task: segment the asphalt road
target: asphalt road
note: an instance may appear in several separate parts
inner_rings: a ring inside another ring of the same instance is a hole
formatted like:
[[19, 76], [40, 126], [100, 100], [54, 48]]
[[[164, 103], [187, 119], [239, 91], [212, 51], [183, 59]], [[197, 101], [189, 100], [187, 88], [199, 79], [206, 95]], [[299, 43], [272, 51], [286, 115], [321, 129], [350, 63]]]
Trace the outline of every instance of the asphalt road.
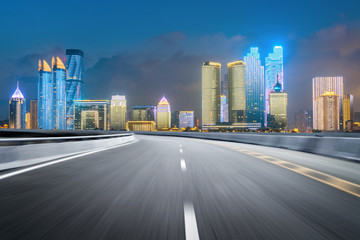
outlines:
[[[0, 239], [194, 239], [360, 239], [360, 200], [357, 187], [360, 183], [360, 164], [311, 154], [281, 149], [242, 144], [172, 137], [144, 136], [135, 136], [140, 140], [135, 143], [77, 158], [13, 176], [0, 180]], [[305, 176], [315, 170], [318, 178]], [[278, 160], [273, 162], [267, 160], [272, 157]]]

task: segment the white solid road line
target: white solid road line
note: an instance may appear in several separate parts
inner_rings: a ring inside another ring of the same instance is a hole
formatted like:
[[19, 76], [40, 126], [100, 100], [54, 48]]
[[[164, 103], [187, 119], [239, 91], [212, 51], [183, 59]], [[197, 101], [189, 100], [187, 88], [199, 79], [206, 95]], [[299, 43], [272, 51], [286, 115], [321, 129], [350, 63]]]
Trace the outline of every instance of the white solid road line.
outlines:
[[184, 159], [181, 159], [180, 162], [181, 166], [181, 170], [184, 171], [186, 171], [186, 163]]
[[0, 180], [7, 178], [24, 173], [41, 168], [55, 164], [62, 162], [68, 161], [73, 159], [88, 155], [95, 153], [104, 151], [108, 150], [122, 146], [128, 145], [138, 141], [139, 140], [135, 140], [130, 142], [118, 145], [115, 146], [102, 148], [78, 154], [73, 156], [61, 158], [60, 159], [48, 162], [34, 166], [25, 168], [20, 170], [14, 171], [6, 174], [0, 175]]
[[196, 218], [193, 205], [191, 202], [185, 202], [184, 205], [184, 212], [185, 230], [185, 234], [186, 240], [199, 240], [199, 237], [197, 225]]

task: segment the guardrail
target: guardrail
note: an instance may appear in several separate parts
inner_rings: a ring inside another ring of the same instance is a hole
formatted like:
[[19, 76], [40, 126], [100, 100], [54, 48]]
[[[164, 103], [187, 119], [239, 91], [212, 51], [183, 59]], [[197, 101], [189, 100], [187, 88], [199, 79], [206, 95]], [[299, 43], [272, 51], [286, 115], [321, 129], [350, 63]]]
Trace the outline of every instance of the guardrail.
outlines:
[[340, 158], [356, 161], [360, 161], [360, 138], [356, 135], [349, 135], [349, 137], [344, 136], [345, 134], [334, 136], [318, 135], [320, 134], [312, 135], [302, 135], [280, 134], [276, 134], [268, 133], [270, 134], [244, 133], [232, 133], [192, 132], [135, 132], [136, 134], [149, 135], [168, 136], [185, 137], [215, 140], [228, 141], [252, 144], [274, 147], [284, 148], [294, 150], [306, 152]]

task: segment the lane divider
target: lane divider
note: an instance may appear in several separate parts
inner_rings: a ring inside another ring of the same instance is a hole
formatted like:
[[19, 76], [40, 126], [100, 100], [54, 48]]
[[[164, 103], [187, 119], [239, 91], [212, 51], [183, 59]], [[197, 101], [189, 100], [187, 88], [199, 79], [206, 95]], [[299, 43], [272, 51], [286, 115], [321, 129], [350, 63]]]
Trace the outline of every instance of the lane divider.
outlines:
[[185, 231], [185, 236], [186, 240], [199, 240], [199, 236], [196, 219], [194, 208], [192, 203], [190, 202], [185, 202], [184, 205], [184, 211]]

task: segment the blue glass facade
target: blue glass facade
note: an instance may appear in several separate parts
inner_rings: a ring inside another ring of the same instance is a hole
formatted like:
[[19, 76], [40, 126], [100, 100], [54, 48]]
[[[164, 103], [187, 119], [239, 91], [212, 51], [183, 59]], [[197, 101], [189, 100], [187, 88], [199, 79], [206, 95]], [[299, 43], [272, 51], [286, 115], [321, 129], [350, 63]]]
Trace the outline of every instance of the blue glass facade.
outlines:
[[38, 86], [38, 129], [53, 129], [53, 117], [52, 119], [53, 103], [52, 99], [53, 93], [53, 83], [51, 70], [48, 64], [44, 59], [42, 63], [40, 59], [39, 63]]
[[26, 113], [26, 101], [19, 88], [19, 84], [18, 84], [16, 89], [9, 102], [9, 128], [12, 129], [25, 129], [26, 127], [26, 121], [25, 117]]
[[65, 67], [60, 59], [57, 57], [55, 61], [53, 59], [53, 69], [52, 73], [53, 77], [53, 119], [54, 129], [63, 130], [67, 129], [66, 128], [66, 72]]
[[269, 114], [270, 100], [269, 96], [271, 91], [273, 87], [277, 82], [278, 81], [282, 86], [282, 90], [284, 89], [283, 72], [283, 48], [280, 46], [275, 46], [273, 49], [273, 53], [269, 53], [268, 57], [265, 58], [265, 108], [266, 114]]
[[246, 96], [246, 115], [248, 123], [260, 123], [263, 128], [265, 121], [265, 93], [264, 84], [265, 86], [264, 77], [264, 68], [261, 64], [260, 55], [257, 47], [254, 47], [250, 49], [250, 52], [244, 57], [245, 65], [245, 74]]
[[67, 125], [67, 129], [74, 129], [74, 100], [83, 100], [83, 95], [84, 71], [84, 54], [81, 50], [73, 49], [66, 49], [66, 67], [67, 71], [66, 82], [66, 105]]

